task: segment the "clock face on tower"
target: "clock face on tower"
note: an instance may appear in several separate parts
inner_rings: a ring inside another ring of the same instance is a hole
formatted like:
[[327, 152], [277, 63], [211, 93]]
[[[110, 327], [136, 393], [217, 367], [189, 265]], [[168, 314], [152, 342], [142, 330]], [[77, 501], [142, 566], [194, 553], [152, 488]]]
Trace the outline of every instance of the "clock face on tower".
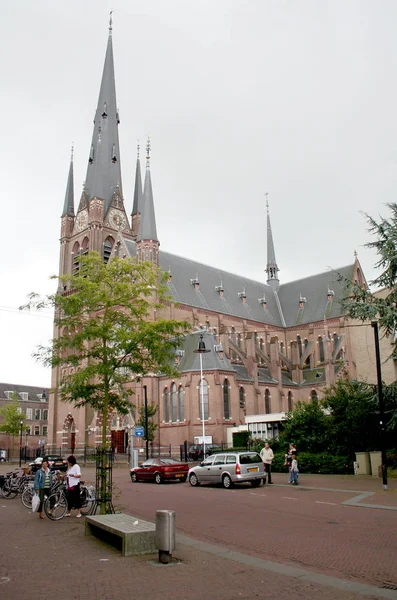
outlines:
[[125, 215], [121, 212], [117, 210], [111, 210], [109, 214], [109, 221], [111, 226], [117, 229], [123, 229], [125, 228], [127, 223]]
[[80, 231], [87, 227], [88, 221], [88, 216], [87, 211], [83, 210], [77, 215], [75, 223], [75, 230]]

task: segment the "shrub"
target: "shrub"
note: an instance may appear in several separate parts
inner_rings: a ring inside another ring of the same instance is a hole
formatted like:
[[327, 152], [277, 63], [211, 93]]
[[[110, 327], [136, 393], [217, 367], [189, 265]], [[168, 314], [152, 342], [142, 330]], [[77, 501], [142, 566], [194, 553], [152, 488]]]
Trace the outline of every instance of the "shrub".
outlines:
[[[301, 473], [341, 474], [353, 474], [353, 463], [346, 457], [335, 456], [328, 453], [316, 453], [300, 452], [298, 455], [298, 466]], [[284, 466], [285, 460], [285, 453], [276, 453], [272, 465], [272, 471], [277, 472], [287, 472], [288, 468]]]

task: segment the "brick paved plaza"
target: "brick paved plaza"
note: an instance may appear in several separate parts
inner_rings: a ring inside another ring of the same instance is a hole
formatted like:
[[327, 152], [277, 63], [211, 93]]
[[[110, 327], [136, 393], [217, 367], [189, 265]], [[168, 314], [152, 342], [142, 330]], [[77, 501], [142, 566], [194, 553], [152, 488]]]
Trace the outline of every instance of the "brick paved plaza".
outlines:
[[[274, 474], [275, 485], [254, 489], [250, 487], [227, 490], [209, 487], [192, 488], [187, 484], [131, 484], [127, 466], [114, 469], [117, 510], [154, 522], [156, 509], [176, 509], [178, 541], [172, 565], [159, 565], [156, 556], [122, 557], [118, 550], [95, 538], [84, 536], [84, 519], [64, 519], [58, 522], [43, 521], [23, 507], [19, 499], [0, 501], [1, 542], [0, 549], [0, 598], [6, 600], [51, 597], [57, 598], [119, 600], [134, 598], [160, 600], [188, 598], [194, 600], [208, 599], [296, 598], [356, 600], [360, 598], [397, 598], [397, 543], [397, 481], [390, 480], [390, 490], [384, 493], [379, 479], [330, 476], [301, 476], [301, 487], [293, 488], [285, 484], [286, 475]], [[94, 469], [82, 469], [86, 481], [94, 480]], [[381, 507], [370, 508], [361, 504]]]

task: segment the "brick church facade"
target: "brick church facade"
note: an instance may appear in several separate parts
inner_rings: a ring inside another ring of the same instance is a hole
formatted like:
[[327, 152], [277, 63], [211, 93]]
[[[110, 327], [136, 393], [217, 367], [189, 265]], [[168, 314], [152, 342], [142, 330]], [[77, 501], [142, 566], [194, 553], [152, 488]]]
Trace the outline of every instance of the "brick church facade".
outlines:
[[[146, 149], [146, 163], [142, 179], [140, 157], [138, 152], [132, 212], [129, 216], [123, 194], [118, 133], [119, 118], [116, 100], [111, 26], [110, 28], [85, 181], [79, 200], [74, 202], [73, 157], [70, 166], [61, 221], [60, 274], [73, 272], [78, 255], [97, 250], [106, 262], [117, 256], [149, 260], [168, 273], [169, 292], [178, 305], [165, 307], [162, 316], [191, 322], [191, 333], [176, 352], [175, 363], [180, 375], [175, 380], [159, 376], [147, 377], [138, 384], [132, 381], [126, 386], [136, 407], [143, 403], [143, 386], [147, 385], [148, 401], [159, 405], [157, 443], [163, 445], [191, 442], [202, 433], [200, 386], [200, 356], [195, 352], [201, 335], [208, 351], [203, 357], [203, 390], [205, 431], [214, 443], [226, 443], [232, 430], [251, 428], [252, 434], [261, 438], [276, 436], [279, 424], [286, 412], [292, 410], [297, 401], [321, 396], [324, 387], [334, 383], [344, 367], [354, 377], [357, 372], [352, 340], [355, 331], [340, 305], [345, 292], [337, 274], [329, 271], [288, 283], [281, 283], [273, 239], [269, 210], [267, 206], [267, 250], [266, 281], [258, 282], [160, 250], [160, 241], [157, 231], [150, 159], [150, 142]], [[50, 445], [76, 451], [84, 446], [95, 446], [100, 440], [100, 416], [91, 408], [77, 409], [60, 401], [57, 393], [62, 377], [62, 369], [54, 369], [49, 400], [50, 416], [48, 435]], [[128, 438], [128, 431], [134, 424], [134, 413], [125, 416], [113, 415], [111, 422], [111, 439], [119, 451], [124, 451]], [[348, 279], [367, 285], [356, 255], [352, 263], [337, 270]]]

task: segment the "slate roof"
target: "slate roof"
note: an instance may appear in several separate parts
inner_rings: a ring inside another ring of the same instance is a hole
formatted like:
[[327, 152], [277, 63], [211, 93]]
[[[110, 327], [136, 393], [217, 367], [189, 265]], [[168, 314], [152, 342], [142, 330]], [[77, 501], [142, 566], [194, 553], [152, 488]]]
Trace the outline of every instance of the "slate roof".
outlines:
[[184, 372], [193, 371], [200, 371], [200, 355], [194, 352], [198, 347], [201, 334], [207, 350], [211, 351], [207, 353], [203, 353], [203, 370], [207, 371], [227, 371], [234, 372], [234, 369], [224, 352], [222, 361], [219, 356], [219, 353], [214, 350], [214, 346], [217, 342], [213, 334], [205, 330], [199, 330], [190, 334], [185, 337], [183, 346], [181, 347], [185, 352], [178, 365], [177, 369]]
[[[354, 264], [281, 285], [276, 292], [269, 285], [249, 279], [185, 258], [169, 253], [161, 251], [159, 255], [160, 265], [163, 271], [169, 272], [172, 278], [169, 288], [174, 301], [191, 306], [280, 327], [289, 327], [323, 320], [325, 314], [328, 319], [344, 314], [339, 301], [346, 295], [344, 281], [338, 281], [338, 272], [351, 280]], [[135, 256], [135, 243], [125, 239], [125, 244], [131, 256]], [[299, 308], [299, 301], [302, 296], [306, 299], [303, 310]], [[224, 291], [223, 298], [215, 288], [222, 284]], [[246, 296], [246, 303], [243, 302], [238, 294], [244, 291]], [[333, 292], [331, 304], [327, 301], [328, 290]], [[266, 297], [266, 310], [258, 300]], [[197, 278], [199, 282], [199, 292], [192, 283]], [[277, 297], [281, 303], [278, 307]]]
[[28, 392], [28, 402], [37, 401], [37, 402], [41, 401], [39, 397], [45, 390], [47, 397], [47, 403], [48, 401], [50, 388], [42, 387], [21, 385], [13, 383], [4, 383], [0, 382], [0, 398], [5, 399], [6, 397], [5, 391], [17, 392], [18, 396], [18, 400], [20, 401], [23, 399], [19, 396], [20, 392]]

